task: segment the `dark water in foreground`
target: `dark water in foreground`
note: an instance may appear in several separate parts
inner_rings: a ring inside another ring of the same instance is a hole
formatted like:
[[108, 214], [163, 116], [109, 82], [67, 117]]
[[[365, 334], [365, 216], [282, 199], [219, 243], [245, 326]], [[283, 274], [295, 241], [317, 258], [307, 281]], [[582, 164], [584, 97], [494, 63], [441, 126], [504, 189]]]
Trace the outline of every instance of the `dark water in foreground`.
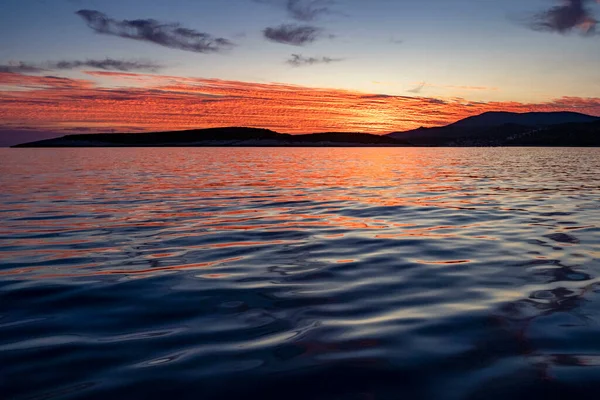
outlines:
[[141, 398], [228, 399], [439, 399], [600, 398], [600, 149], [116, 149], [0, 150], [0, 397], [10, 399]]

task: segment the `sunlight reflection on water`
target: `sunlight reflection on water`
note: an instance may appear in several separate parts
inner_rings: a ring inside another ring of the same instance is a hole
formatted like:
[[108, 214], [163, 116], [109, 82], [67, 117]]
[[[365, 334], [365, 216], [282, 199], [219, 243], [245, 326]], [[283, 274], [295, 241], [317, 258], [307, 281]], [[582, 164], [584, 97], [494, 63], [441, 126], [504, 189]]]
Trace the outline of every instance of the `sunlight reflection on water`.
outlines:
[[215, 398], [251, 396], [266, 398], [478, 398], [584, 396], [599, 388], [597, 381], [600, 352], [598, 259], [600, 255], [600, 150], [594, 149], [183, 149], [110, 149], [0, 150], [0, 353], [5, 360], [0, 390], [11, 397], [104, 398], [113, 396]]

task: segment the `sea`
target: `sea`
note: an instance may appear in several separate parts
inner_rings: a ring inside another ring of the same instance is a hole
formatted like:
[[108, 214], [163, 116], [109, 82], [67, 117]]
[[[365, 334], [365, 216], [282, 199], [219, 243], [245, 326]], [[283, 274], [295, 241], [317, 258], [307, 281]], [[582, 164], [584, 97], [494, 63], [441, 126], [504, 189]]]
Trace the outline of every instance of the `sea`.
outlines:
[[449, 399], [600, 399], [600, 148], [96, 148], [92, 149], [0, 149], [0, 399]]

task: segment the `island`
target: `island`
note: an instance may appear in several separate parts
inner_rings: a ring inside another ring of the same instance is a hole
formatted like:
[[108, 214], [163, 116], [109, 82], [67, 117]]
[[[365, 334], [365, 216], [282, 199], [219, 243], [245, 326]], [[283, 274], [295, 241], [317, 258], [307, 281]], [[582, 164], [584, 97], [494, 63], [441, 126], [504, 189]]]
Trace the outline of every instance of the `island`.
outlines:
[[381, 135], [353, 132], [331, 132], [295, 135], [260, 128], [238, 127], [230, 127], [144, 133], [77, 134], [16, 145], [21, 148], [84, 147], [396, 147], [419, 146], [600, 146], [600, 118], [584, 114], [571, 112], [543, 112], [523, 113], [490, 112], [464, 119], [443, 127], [424, 128]]

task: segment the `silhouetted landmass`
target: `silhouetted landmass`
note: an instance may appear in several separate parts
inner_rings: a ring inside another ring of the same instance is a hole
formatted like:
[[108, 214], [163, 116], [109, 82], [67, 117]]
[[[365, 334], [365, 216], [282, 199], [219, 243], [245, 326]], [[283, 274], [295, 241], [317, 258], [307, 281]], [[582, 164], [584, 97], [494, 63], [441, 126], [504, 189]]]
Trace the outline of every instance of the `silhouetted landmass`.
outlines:
[[487, 112], [479, 115], [466, 118], [450, 125], [452, 126], [465, 128], [474, 127], [486, 127], [506, 125], [508, 124], [534, 127], [539, 126], [556, 125], [568, 123], [580, 123], [593, 122], [600, 119], [596, 117], [574, 112], [538, 112], [522, 113], [500, 112]]
[[328, 132], [330, 133], [321, 133], [298, 135], [290, 135], [293, 142], [302, 144], [307, 143], [348, 143], [364, 145], [408, 145], [409, 143], [403, 140], [396, 139], [384, 136], [360, 133]]
[[302, 135], [293, 135], [280, 133], [266, 129], [235, 127], [181, 131], [128, 134], [89, 134], [69, 135], [58, 138], [22, 144], [13, 147], [182, 147], [235, 146], [239, 147], [248, 146], [289, 147], [312, 146], [404, 146], [410, 145], [405, 141], [388, 137], [361, 133], [322, 133]]
[[563, 124], [523, 133], [515, 137], [508, 138], [507, 145], [539, 146], [545, 146], [549, 145], [558, 146], [600, 146], [600, 121], [585, 124], [579, 123]]
[[428, 128], [421, 128], [405, 132], [396, 132], [382, 136], [360, 133], [333, 132], [297, 135], [285, 134], [266, 129], [237, 127], [217, 128], [165, 132], [125, 134], [80, 134], [22, 144], [13, 147], [207, 147], [211, 146], [258, 147], [306, 147], [353, 146], [357, 147], [382, 146], [588, 146], [600, 146], [600, 118], [578, 113], [564, 112], [542, 113], [527, 113], [490, 112], [467, 118], [444, 127]]
[[470, 117], [444, 127], [422, 128], [404, 132], [395, 132], [386, 136], [398, 139], [405, 140], [415, 145], [436, 146], [600, 146], [600, 118], [578, 113], [569, 112], [529, 113], [488, 112], [477, 116]]

